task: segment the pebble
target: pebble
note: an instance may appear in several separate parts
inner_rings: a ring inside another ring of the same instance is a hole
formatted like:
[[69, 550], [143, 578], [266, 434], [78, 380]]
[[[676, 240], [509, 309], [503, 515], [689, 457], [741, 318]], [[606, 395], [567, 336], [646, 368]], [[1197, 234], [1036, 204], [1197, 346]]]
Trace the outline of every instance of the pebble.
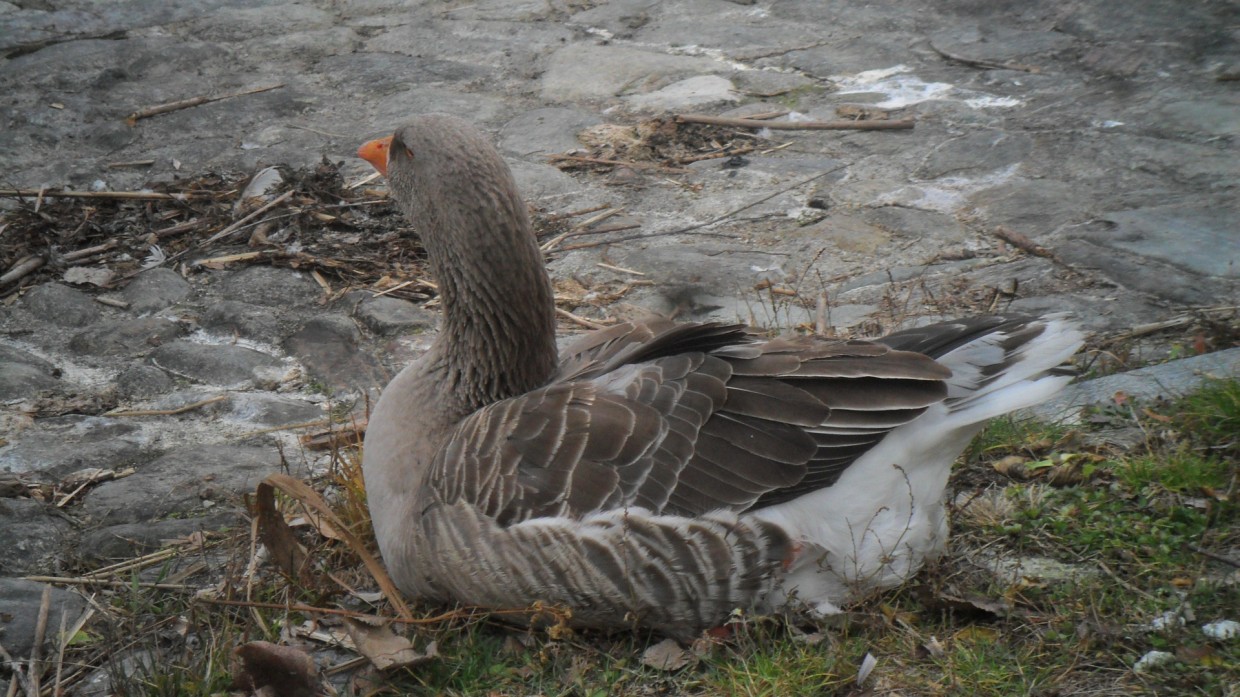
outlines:
[[[48, 586], [42, 583], [13, 578], [0, 578], [0, 641], [10, 655], [17, 659], [29, 657], [33, 646], [40, 605], [45, 589], [50, 589], [50, 600], [47, 627], [59, 627], [63, 614], [67, 626], [72, 626], [86, 608], [86, 602], [78, 593]], [[46, 631], [43, 655], [48, 655], [47, 650], [55, 650], [56, 631]]]
[[135, 315], [142, 316], [154, 313], [176, 304], [187, 297], [190, 292], [190, 284], [174, 271], [164, 268], [154, 268], [141, 273], [123, 289], [122, 295], [129, 304], [128, 310]]
[[0, 345], [0, 400], [5, 400], [29, 397], [40, 391], [57, 389], [60, 385], [56, 369], [51, 363], [28, 352], [16, 348]]
[[22, 306], [31, 314], [62, 327], [75, 328], [84, 327], [98, 320], [102, 311], [102, 306], [92, 300], [85, 293], [55, 282], [39, 285], [32, 289], [22, 297]]

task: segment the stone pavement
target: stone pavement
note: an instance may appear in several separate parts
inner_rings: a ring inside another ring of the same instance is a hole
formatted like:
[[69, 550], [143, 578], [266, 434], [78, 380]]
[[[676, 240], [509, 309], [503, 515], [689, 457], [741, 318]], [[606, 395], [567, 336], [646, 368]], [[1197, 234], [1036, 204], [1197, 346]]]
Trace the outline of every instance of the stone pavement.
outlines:
[[[483, 0], [476, 2], [194, 0], [0, 1], [0, 188], [132, 189], [208, 171], [248, 173], [268, 164], [311, 165], [326, 156], [358, 179], [368, 168], [351, 155], [358, 144], [423, 111], [463, 115], [496, 135], [530, 201], [553, 212], [617, 204], [646, 236], [679, 229], [771, 197], [730, 220], [691, 233], [656, 236], [558, 255], [551, 271], [591, 284], [625, 276], [597, 266], [599, 261], [639, 271], [654, 283], [624, 298], [629, 306], [782, 327], [813, 319], [815, 310], [752, 290], [764, 280], [827, 294], [831, 324], [842, 331], [884, 328], [907, 315], [965, 313], [996, 299], [1008, 310], [1073, 310], [1091, 331], [1106, 332], [1171, 318], [1189, 307], [1236, 305], [1240, 298], [1240, 201], [1235, 140], [1240, 133], [1240, 5], [1220, 0], [855, 3], [842, 0]], [[335, 404], [357, 407], [426, 342], [434, 312], [360, 291], [325, 307], [317, 283], [291, 270], [255, 267], [241, 270], [149, 270], [124, 289], [128, 310], [100, 305], [85, 286], [46, 281], [0, 303], [0, 579], [152, 550], [162, 540], [236, 521], [237, 497], [285, 459], [296, 475], [323, 465], [285, 433], [256, 431], [323, 418]], [[546, 155], [580, 147], [575, 134], [599, 122], [632, 123], [642, 114], [688, 111], [734, 115], [787, 108], [795, 118], [835, 119], [838, 107], [872, 105], [917, 119], [912, 131], [779, 131], [761, 134], [775, 150], [733, 167], [699, 161], [685, 175], [565, 173], [547, 164]], [[63, 511], [25, 495], [29, 487], [91, 467], [136, 472], [96, 486]], [[280, 88], [154, 116], [129, 127], [126, 115], [157, 103], [282, 84]], [[227, 396], [175, 416], [107, 417], [100, 405], [169, 410]], [[39, 595], [17, 581], [0, 586], [0, 607], [26, 608]], [[57, 416], [29, 417], [35, 393], [79, 405]], [[0, 625], [0, 643], [21, 654], [28, 641]], [[1042, 256], [1021, 251], [995, 233], [1042, 248]], [[149, 168], [109, 168], [110, 163], [150, 159]], [[1162, 343], [1189, 340], [1172, 332]]]

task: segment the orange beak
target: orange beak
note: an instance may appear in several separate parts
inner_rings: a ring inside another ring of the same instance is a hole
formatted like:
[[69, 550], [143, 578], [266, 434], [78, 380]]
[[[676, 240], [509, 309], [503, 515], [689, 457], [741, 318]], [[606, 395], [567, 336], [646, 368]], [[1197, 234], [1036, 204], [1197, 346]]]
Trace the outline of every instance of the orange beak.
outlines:
[[387, 176], [388, 160], [389, 152], [392, 140], [392, 135], [388, 137], [372, 140], [365, 143], [358, 149], [357, 154], [359, 157], [369, 162], [381, 174]]

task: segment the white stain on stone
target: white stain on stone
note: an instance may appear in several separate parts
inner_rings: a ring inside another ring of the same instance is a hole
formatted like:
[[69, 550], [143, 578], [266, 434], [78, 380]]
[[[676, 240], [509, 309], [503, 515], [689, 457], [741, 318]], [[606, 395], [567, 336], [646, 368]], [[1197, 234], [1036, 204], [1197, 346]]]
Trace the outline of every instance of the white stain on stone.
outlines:
[[838, 87], [837, 94], [855, 94], [868, 93], [884, 95], [885, 99], [873, 105], [881, 108], [892, 109], [901, 108], [927, 101], [956, 99], [974, 108], [1009, 108], [1023, 104], [1021, 100], [1008, 97], [1000, 97], [958, 88], [950, 83], [940, 82], [927, 82], [912, 74], [910, 67], [902, 64], [888, 68], [865, 71], [852, 75], [835, 75], [830, 78]]

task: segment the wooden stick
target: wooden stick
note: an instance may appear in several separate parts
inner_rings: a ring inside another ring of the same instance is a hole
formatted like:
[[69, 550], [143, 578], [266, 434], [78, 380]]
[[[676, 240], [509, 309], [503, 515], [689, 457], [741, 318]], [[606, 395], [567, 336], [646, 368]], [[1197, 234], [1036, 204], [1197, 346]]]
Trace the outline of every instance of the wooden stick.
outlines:
[[62, 257], [62, 261], [69, 262], [85, 258], [95, 254], [108, 251], [116, 247], [120, 242], [114, 238], [103, 244], [91, 247], [80, 249], [66, 254]]
[[694, 114], [678, 114], [673, 118], [680, 123], [698, 123], [712, 125], [746, 128], [768, 128], [774, 130], [878, 130], [911, 129], [915, 127], [915, 120], [910, 118], [895, 120], [848, 120], [795, 122], [789, 121], [766, 121], [743, 118], [733, 118]]
[[155, 159], [147, 159], [145, 160], [140, 160], [110, 163], [106, 166], [110, 169], [114, 169], [132, 167], [141, 167], [155, 165]]
[[594, 213], [609, 208], [611, 204], [603, 204], [596, 206], [583, 209], [549, 215], [545, 219], [550, 222], [552, 222], [568, 218], [577, 217], [591, 213]]
[[33, 255], [24, 258], [15, 264], [6, 272], [0, 276], [0, 288], [17, 281], [41, 267], [46, 262], [43, 257]]
[[557, 316], [561, 317], [582, 326], [592, 329], [603, 329], [609, 325], [599, 323], [579, 316], [557, 307], [555, 310]]
[[198, 246], [206, 246], [234, 232], [242, 227], [249, 222], [257, 218], [291, 198], [295, 191], [290, 190], [272, 200], [241, 219], [230, 225], [206, 240]]
[[139, 410], [106, 412], [103, 416], [113, 417], [144, 416], [157, 416], [176, 415], [184, 413], [227, 399], [229, 395], [228, 394], [219, 395], [203, 400], [172, 409], [152, 410]]
[[647, 163], [632, 161], [624, 161], [559, 154], [548, 156], [549, 161], [556, 162], [561, 161], [629, 167], [634, 169], [647, 170], [657, 170], [669, 173], [685, 173], [690, 171], [682, 168], [675, 168], [656, 163]]
[[752, 146], [743, 146], [732, 150], [725, 150], [720, 152], [716, 152], [684, 157], [676, 160], [679, 164], [690, 164], [696, 162], [735, 156], [753, 152], [756, 148]]
[[199, 587], [180, 584], [145, 582], [126, 580], [112, 580], [76, 577], [38, 576], [26, 576], [25, 580], [47, 583], [70, 585], [97, 585], [122, 588], [132, 586], [165, 590], [198, 591]]
[[202, 219], [196, 218], [185, 222], [152, 232], [157, 238], [161, 238], [189, 231], [199, 227], [203, 223]]
[[120, 299], [101, 296], [95, 296], [94, 300], [102, 304], [123, 309], [129, 309], [129, 303]]
[[606, 269], [622, 273], [630, 274], [638, 276], [645, 276], [646, 274], [642, 272], [597, 261], [596, 266]]
[[141, 200], [173, 200], [184, 201], [207, 196], [188, 193], [170, 193], [126, 191], [50, 191], [39, 189], [0, 189], [0, 197], [48, 197], [104, 199]]
[[283, 83], [274, 85], [256, 88], [212, 97], [202, 96], [169, 102], [137, 110], [126, 117], [125, 122], [130, 126], [135, 126], [138, 120], [173, 111], [189, 108], [208, 103], [269, 91], [283, 87]]
[[51, 601], [51, 586], [45, 586], [42, 592], [41, 601], [38, 612], [33, 645], [31, 651], [28, 664], [31, 684], [31, 693], [37, 696], [40, 691], [40, 683], [42, 672], [42, 647], [45, 637], [47, 622]]

